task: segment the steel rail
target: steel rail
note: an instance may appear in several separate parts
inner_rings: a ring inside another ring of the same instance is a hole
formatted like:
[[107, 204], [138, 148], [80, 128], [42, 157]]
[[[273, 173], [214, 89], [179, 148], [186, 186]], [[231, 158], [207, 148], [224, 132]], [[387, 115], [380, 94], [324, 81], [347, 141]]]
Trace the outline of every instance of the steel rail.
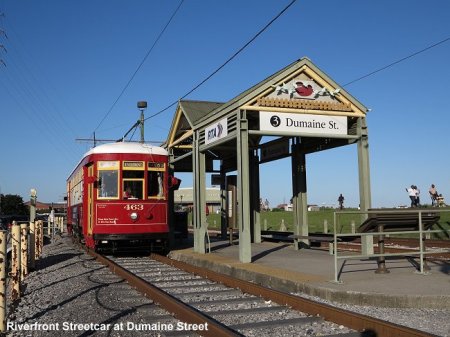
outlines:
[[191, 331], [203, 336], [210, 337], [230, 337], [243, 336], [243, 335], [221, 324], [212, 318], [203, 314], [199, 311], [189, 306], [162, 290], [129, 271], [107, 258], [91, 250], [87, 250], [88, 254], [94, 257], [98, 261], [106, 266], [114, 273], [128, 282], [132, 286], [152, 300], [157, 303], [163, 308], [174, 315], [178, 319], [183, 322], [190, 324], [201, 324], [208, 328], [206, 330], [191, 330]]
[[160, 255], [152, 254], [151, 258], [161, 262], [198, 275], [234, 288], [238, 288], [242, 291], [253, 295], [262, 297], [282, 305], [287, 305], [297, 310], [313, 315], [318, 315], [329, 321], [340, 324], [358, 331], [364, 331], [368, 334], [373, 333], [378, 337], [421, 337], [438, 336], [418, 330], [385, 321], [327, 305], [279, 291], [267, 288], [254, 283], [238, 279], [203, 268], [195, 266], [179, 261], [174, 260]]

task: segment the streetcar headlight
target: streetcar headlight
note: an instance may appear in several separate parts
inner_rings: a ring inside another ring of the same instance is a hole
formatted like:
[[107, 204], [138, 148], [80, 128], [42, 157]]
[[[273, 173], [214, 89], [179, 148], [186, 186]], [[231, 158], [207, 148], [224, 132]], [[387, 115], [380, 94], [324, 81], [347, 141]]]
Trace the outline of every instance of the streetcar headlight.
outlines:
[[135, 212], [134, 212], [130, 214], [130, 218], [134, 221], [138, 219], [138, 214]]

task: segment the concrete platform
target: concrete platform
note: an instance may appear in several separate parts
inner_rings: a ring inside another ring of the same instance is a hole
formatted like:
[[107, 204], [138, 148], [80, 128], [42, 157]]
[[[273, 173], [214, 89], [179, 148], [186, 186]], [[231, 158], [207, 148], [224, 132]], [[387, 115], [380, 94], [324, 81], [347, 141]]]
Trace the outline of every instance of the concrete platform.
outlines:
[[390, 274], [374, 274], [377, 267], [377, 260], [362, 260], [358, 259], [338, 260], [338, 266], [340, 270], [340, 284], [334, 282], [334, 256], [327, 251], [315, 249], [303, 249], [296, 251], [291, 244], [266, 242], [258, 244], [252, 244], [252, 263], [239, 263], [239, 245], [229, 245], [227, 241], [216, 241], [211, 244], [211, 253], [203, 254], [194, 253], [192, 248], [172, 251], [169, 256], [174, 259], [264, 285], [281, 291], [294, 292], [302, 292], [329, 300], [343, 303], [384, 307], [450, 309], [450, 263], [441, 261], [431, 261], [427, 264], [432, 268], [426, 275], [418, 273], [418, 259], [398, 257], [387, 259], [386, 264]]

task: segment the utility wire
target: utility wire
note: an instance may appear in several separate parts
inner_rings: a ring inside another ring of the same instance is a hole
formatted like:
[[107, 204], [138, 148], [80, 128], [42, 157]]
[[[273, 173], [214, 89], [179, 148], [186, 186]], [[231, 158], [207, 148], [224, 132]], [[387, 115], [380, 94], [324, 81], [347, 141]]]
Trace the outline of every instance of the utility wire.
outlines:
[[404, 61], [417, 55], [435, 47], [446, 42], [450, 40], [450, 37], [447, 37], [447, 38], [441, 41], [427, 47], [421, 50], [416, 52], [396, 61], [376, 70], [371, 72], [370, 73], [360, 77], [347, 83], [341, 86], [343, 87], [347, 86], [363, 79], [373, 75], [384, 70]]
[[[145, 121], [158, 115], [169, 109], [178, 103], [178, 101], [186, 97], [197, 89], [223, 68], [227, 64], [233, 59], [240, 53], [262, 33], [276, 20], [292, 5], [297, 1], [293, 0], [290, 4], [287, 5], [284, 9], [250, 40], [218, 68], [192, 89], [180, 98], [156, 113], [144, 119]], [[447, 38], [425, 48], [387, 65], [349, 82], [341, 86], [344, 87], [350, 85], [363, 79], [371, 76], [415, 56], [440, 45], [450, 40], [450, 37]], [[126, 134], [127, 136], [133, 129], [138, 126], [136, 122], [129, 130]]]
[[104, 121], [112, 111], [115, 106], [123, 95], [133, 80], [136, 75], [143, 65], [154, 48], [166, 30], [180, 8], [184, 1], [185, 0], [181, 0], [180, 3], [173, 13], [164, 27], [156, 39], [151, 47], [148, 51], [143, 59], [137, 68], [134, 72], [129, 80], [119, 95], [105, 115], [98, 125], [93, 132], [97, 131]]
[[195, 86], [179, 99], [173, 102], [169, 105], [163, 109], [152, 115], [144, 119], [145, 121], [158, 115], [162, 113], [178, 103], [178, 101], [186, 97], [192, 93], [205, 83], [223, 68], [237, 56], [257, 38], [266, 30], [285, 12], [296, 2], [296, 0], [292, 0], [287, 6], [268, 23], [255, 35], [237, 51], [220, 66], [215, 70], [208, 76], [198, 84]]

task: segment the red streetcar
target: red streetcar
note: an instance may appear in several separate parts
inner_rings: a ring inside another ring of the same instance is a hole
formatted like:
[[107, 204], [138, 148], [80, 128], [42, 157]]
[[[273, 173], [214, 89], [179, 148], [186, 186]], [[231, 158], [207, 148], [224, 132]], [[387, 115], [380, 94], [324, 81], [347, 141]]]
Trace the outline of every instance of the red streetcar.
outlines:
[[169, 187], [178, 188], [180, 181], [173, 177], [169, 177], [168, 168], [168, 152], [163, 148], [141, 143], [116, 142], [97, 146], [86, 153], [78, 165], [67, 180], [68, 206], [67, 222], [69, 231], [81, 242], [85, 243], [87, 247], [100, 251], [110, 251], [142, 249], [153, 251], [159, 250], [164, 251], [168, 246], [169, 232], [168, 217], [169, 209], [168, 205]]

